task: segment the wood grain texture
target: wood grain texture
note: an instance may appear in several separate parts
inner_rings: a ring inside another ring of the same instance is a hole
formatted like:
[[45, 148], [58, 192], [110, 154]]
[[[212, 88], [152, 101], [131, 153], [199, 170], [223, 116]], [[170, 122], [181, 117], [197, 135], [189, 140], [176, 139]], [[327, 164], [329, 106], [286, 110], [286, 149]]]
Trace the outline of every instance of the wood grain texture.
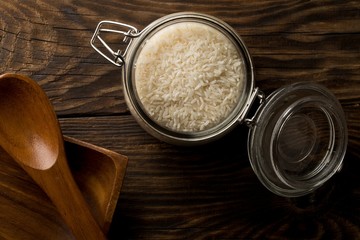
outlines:
[[[64, 222], [56, 208], [47, 195], [21, 167], [17, 162], [0, 147], [0, 239], [75, 239], [70, 229]], [[79, 187], [85, 199], [91, 208], [92, 214], [105, 233], [108, 232], [119, 194], [126, 168], [127, 159], [123, 156], [78, 140], [65, 137], [65, 148], [68, 156], [70, 168]]]
[[45, 1], [26, 2], [20, 1], [3, 1], [0, 6], [2, 10], [0, 30], [1, 60], [0, 72], [20, 72], [38, 80], [51, 99], [59, 115], [97, 114], [101, 115], [126, 113], [127, 109], [122, 93], [121, 70], [110, 64], [90, 47], [89, 41], [98, 22], [105, 19], [114, 20], [130, 24], [141, 30], [156, 19], [167, 14], [180, 11], [196, 11], [210, 14], [227, 22], [243, 37], [254, 60], [257, 86], [269, 92], [285, 84], [300, 81], [320, 82], [330, 88], [343, 102], [350, 103], [360, 94], [359, 75], [360, 39], [359, 35], [360, 25], [356, 24], [359, 18], [359, 5], [357, 1], [291, 1], [276, 1], [272, 2], [256, 1], [249, 3], [241, 1], [106, 1], [99, 2], [79, 1], [59, 1], [52, 3]]
[[205, 239], [209, 238], [222, 239], [272, 238], [277, 239], [300, 238], [300, 239], [357, 238], [360, 233], [359, 176], [357, 172], [360, 157], [352, 155], [360, 146], [356, 144], [346, 157], [343, 171], [314, 193], [308, 196], [296, 199], [289, 199], [276, 196], [265, 189], [256, 178], [250, 166], [246, 151], [247, 129], [241, 126], [222, 139], [209, 145], [189, 148], [177, 147], [162, 143], [151, 137], [139, 127], [132, 117], [98, 117], [62, 119], [61, 123], [64, 133], [126, 154], [130, 159], [121, 195], [110, 232], [110, 239], [117, 239], [121, 237], [127, 239]]
[[[38, 81], [50, 98], [61, 121], [63, 133], [122, 153], [129, 156], [129, 166], [113, 224], [110, 230], [111, 239], [122, 237], [126, 239], [183, 239], [256, 238], [357, 239], [360, 235], [360, 190], [358, 173], [360, 156], [360, 23], [360, 5], [358, 1], [271, 1], [209, 0], [185, 1], [170, 0], [150, 1], [141, 0], [127, 1], [69, 1], [18, 1], [0, 2], [0, 73], [11, 72], [26, 74]], [[145, 133], [135, 122], [127, 109], [122, 91], [121, 71], [98, 55], [88, 43], [99, 20], [114, 20], [130, 24], [141, 30], [153, 21], [167, 14], [179, 11], [196, 11], [212, 15], [225, 21], [237, 31], [246, 43], [252, 56], [255, 68], [256, 85], [267, 94], [284, 85], [300, 81], [320, 83], [329, 88], [341, 102], [347, 118], [349, 131], [349, 146], [343, 171], [313, 195], [296, 200], [277, 197], [262, 187], [251, 170], [246, 151], [247, 129], [243, 125], [219, 141], [205, 146], [193, 148], [181, 148], [162, 143]]]

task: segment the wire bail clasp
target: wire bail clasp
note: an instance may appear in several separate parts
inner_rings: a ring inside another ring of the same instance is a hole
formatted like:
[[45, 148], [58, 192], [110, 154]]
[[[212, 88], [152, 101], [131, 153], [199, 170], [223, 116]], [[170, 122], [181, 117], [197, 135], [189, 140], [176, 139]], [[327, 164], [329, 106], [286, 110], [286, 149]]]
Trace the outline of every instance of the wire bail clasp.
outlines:
[[243, 114], [242, 118], [240, 118], [240, 122], [242, 123], [244, 122], [248, 127], [252, 128], [256, 123], [256, 121], [255, 116], [254, 116], [250, 118], [247, 116], [250, 111], [250, 110], [256, 99], [260, 100], [259, 101], [260, 106], [261, 106], [265, 103], [266, 99], [266, 97], [264, 93], [258, 88], [255, 88], [251, 94], [246, 104], [245, 105], [245, 110]]
[[[91, 46], [101, 55], [110, 62], [119, 67], [123, 66], [125, 62], [124, 59], [131, 43], [133, 39], [139, 36], [140, 32], [134, 27], [130, 25], [118, 22], [112, 21], [100, 21], [90, 41]], [[124, 51], [120, 50], [114, 51], [105, 41], [100, 35], [102, 33], [107, 33], [105, 32], [120, 34], [124, 36], [122, 40], [123, 43], [127, 44]], [[99, 40], [102, 45], [107, 49], [110, 54], [106, 54], [102, 51], [96, 46], [96, 41]], [[112, 29], [116, 27], [118, 29]]]

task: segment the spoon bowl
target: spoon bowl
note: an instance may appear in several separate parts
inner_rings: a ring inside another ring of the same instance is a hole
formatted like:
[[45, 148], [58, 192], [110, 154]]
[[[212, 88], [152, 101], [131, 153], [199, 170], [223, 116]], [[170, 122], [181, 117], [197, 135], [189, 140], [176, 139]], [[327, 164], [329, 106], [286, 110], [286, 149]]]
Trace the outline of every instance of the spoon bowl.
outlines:
[[31, 79], [21, 75], [13, 74], [0, 75], [0, 145], [34, 180], [44, 191], [49, 197], [57, 208], [60, 214], [70, 228], [77, 239], [105, 239], [104, 235], [99, 226], [93, 217], [82, 195], [75, 182], [68, 166], [64, 148], [63, 138], [56, 115], [49, 100], [39, 85]]
[[47, 98], [37, 85], [26, 79], [19, 76], [11, 75], [6, 75], [1, 77], [0, 84], [0, 95], [1, 99], [0, 110], [0, 141], [2, 146], [20, 163], [34, 169], [45, 170], [51, 167], [56, 161], [61, 145], [61, 135], [55, 114], [48, 102]]

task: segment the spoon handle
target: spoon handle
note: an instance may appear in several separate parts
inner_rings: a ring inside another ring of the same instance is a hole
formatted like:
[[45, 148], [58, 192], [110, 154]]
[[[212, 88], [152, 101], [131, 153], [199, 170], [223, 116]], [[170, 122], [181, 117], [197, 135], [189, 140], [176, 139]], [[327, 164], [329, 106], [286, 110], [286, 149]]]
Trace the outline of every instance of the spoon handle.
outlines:
[[74, 235], [76, 239], [91, 240], [97, 240], [106, 239], [102, 231], [92, 215], [87, 204], [74, 180], [67, 163], [65, 155], [60, 151], [58, 158], [54, 165], [50, 169], [42, 170], [23, 165], [22, 166], [27, 172], [44, 191], [52, 201]]

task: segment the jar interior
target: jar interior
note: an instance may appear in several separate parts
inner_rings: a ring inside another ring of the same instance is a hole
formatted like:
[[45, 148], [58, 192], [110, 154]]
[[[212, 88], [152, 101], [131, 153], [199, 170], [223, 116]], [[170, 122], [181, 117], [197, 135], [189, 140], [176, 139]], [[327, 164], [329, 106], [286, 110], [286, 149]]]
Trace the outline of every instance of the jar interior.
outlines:
[[[216, 20], [198, 16], [178, 17], [158, 23], [145, 29], [131, 51], [136, 51], [130, 57], [128, 71], [127, 81], [130, 98], [137, 114], [155, 131], [176, 138], [208, 138], [219, 135], [238, 122], [246, 102], [253, 87], [253, 77], [251, 61], [245, 46], [235, 33]], [[173, 35], [175, 40], [171, 42]], [[216, 39], [214, 44], [212, 37]]]
[[272, 157], [274, 164], [279, 171], [281, 177], [290, 185], [298, 187], [313, 186], [318, 184], [326, 176], [331, 164], [331, 154], [335, 146], [335, 137], [340, 136], [339, 131], [336, 127], [329, 113], [320, 106], [313, 103], [309, 103], [287, 118], [276, 131], [273, 148], [273, 155]]

